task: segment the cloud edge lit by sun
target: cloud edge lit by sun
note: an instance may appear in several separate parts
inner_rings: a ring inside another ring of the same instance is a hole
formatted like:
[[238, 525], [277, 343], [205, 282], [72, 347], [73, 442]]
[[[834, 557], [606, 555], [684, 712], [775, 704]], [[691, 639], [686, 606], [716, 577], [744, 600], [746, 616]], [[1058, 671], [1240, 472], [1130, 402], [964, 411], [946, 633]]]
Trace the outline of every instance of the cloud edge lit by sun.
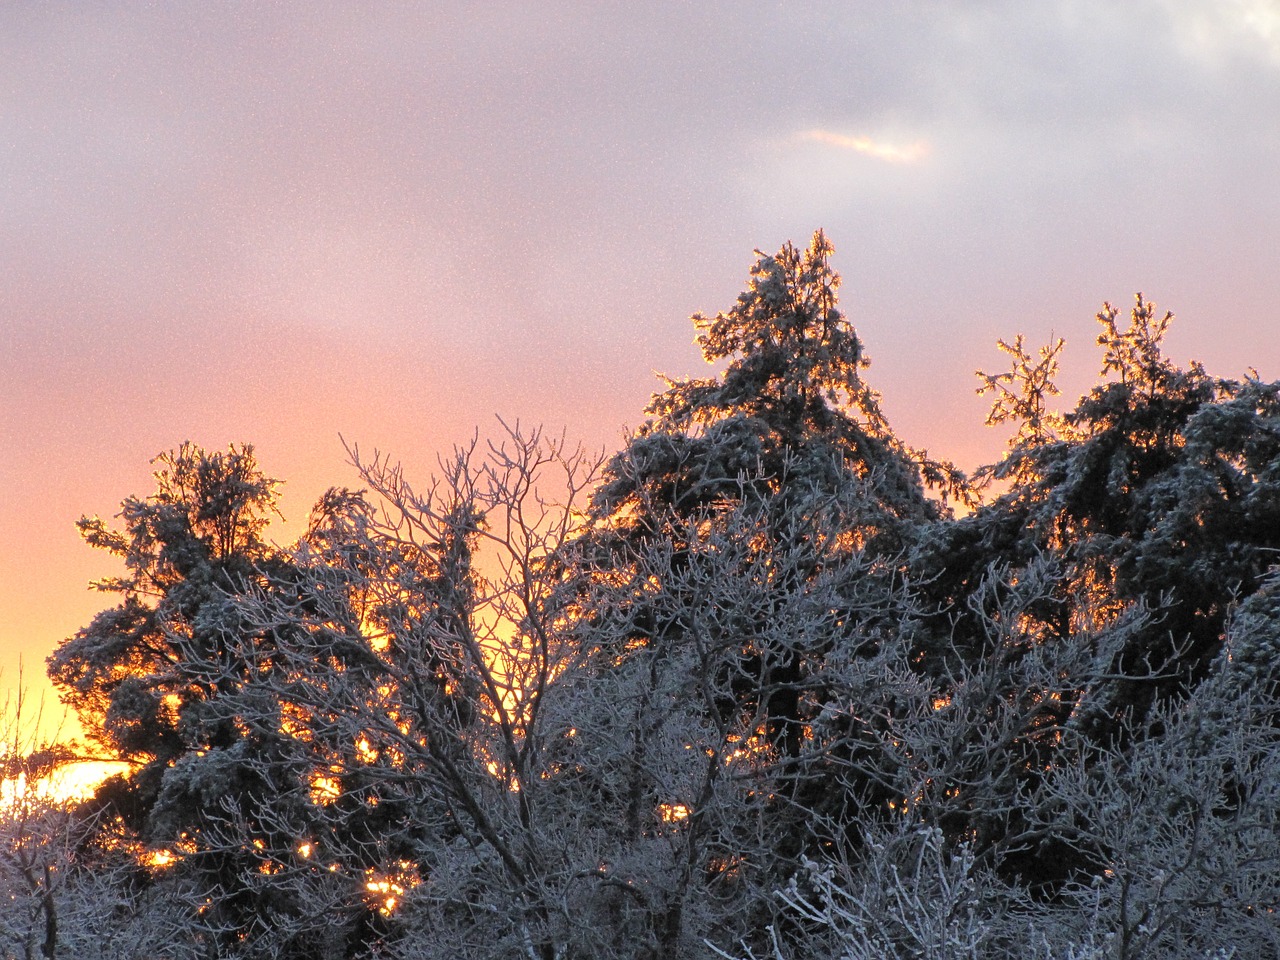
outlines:
[[927, 140], [919, 139], [904, 145], [880, 141], [868, 136], [844, 134], [821, 128], [813, 128], [802, 132], [797, 135], [799, 139], [823, 144], [854, 152], [889, 163], [900, 164], [911, 164], [919, 162], [926, 158], [931, 152], [931, 146]]

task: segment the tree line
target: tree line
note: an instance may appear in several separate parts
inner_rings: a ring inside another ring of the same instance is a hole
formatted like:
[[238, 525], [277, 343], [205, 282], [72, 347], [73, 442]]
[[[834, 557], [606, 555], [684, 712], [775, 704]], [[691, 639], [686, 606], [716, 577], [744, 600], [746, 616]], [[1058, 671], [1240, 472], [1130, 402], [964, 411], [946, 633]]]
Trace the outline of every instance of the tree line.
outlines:
[[734, 307], [694, 319], [703, 356], [723, 373], [667, 383], [619, 452], [594, 458], [538, 431], [511, 426], [500, 441], [458, 449], [421, 485], [390, 458], [349, 448], [364, 489], [327, 491], [298, 541], [282, 547], [266, 538], [278, 491], [245, 445], [212, 452], [188, 444], [158, 457], [154, 492], [125, 500], [115, 523], [82, 518], [84, 540], [121, 559], [125, 574], [96, 584], [116, 602], [51, 654], [48, 672], [97, 749], [132, 766], [79, 805], [12, 798], [0, 850], [0, 942], [9, 956], [229, 958], [771, 958], [1074, 958], [1268, 958], [1280, 955], [1280, 578], [1280, 382], [1224, 379], [1171, 363], [1161, 348], [1171, 318], [1139, 295], [1127, 318], [1108, 304], [1099, 315], [1102, 381], [1066, 413], [1052, 408], [1061, 340], [1039, 350], [1004, 341], [1008, 370], [979, 376], [996, 424], [1015, 431], [1003, 459], [969, 476], [897, 437], [866, 380], [864, 344], [839, 308], [830, 244], [820, 231], [809, 246], [760, 255]]

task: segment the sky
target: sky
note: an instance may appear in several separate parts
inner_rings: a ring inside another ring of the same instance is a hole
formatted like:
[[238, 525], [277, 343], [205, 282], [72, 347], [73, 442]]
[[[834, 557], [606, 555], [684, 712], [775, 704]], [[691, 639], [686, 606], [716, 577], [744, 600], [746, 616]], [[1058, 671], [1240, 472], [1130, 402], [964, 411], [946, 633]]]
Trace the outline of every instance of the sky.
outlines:
[[45, 699], [46, 728], [60, 711], [43, 673], [45, 656], [113, 600], [86, 585], [119, 569], [80, 541], [73, 522], [82, 515], [114, 516], [123, 497], [151, 493], [151, 458], [188, 440], [210, 448], [251, 442], [266, 473], [285, 480], [281, 542], [297, 534], [311, 503], [330, 485], [357, 485], [342, 440], [385, 452], [423, 481], [450, 446], [518, 419], [594, 449], [617, 450], [665, 375], [704, 374], [689, 315], [731, 308], [756, 256], [824, 229], [835, 245], [844, 306], [873, 360], [868, 377], [902, 439], [969, 468], [999, 458], [1006, 436], [986, 429], [974, 371], [1002, 369], [996, 338], [1067, 339], [1061, 383], [1068, 402], [1087, 390], [1099, 372], [1094, 315], [1107, 300], [1127, 309], [1137, 291], [1176, 313], [1167, 352], [1223, 376], [1280, 375], [1280, 0], [1054, 0], [995, 2], [490, 2], [10, 2], [0, 8], [0, 692]]

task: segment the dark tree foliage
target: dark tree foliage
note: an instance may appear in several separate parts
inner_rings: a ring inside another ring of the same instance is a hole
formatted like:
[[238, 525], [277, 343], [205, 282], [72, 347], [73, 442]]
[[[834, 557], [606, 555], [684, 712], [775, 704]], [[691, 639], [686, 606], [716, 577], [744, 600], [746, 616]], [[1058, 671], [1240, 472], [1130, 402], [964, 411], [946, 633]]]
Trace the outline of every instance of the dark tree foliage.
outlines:
[[210, 454], [189, 444], [157, 458], [157, 492], [144, 499], [131, 497], [121, 505], [122, 530], [112, 530], [100, 518], [82, 518], [78, 525], [86, 542], [118, 557], [126, 567], [124, 576], [97, 581], [96, 588], [119, 595], [122, 600], [60, 646], [49, 659], [49, 672], [66, 702], [74, 708], [89, 736], [114, 754], [142, 768], [116, 789], [134, 799], [129, 809], [139, 817], [148, 816], [159, 793], [159, 775], [193, 746], [192, 732], [204, 747], [227, 747], [239, 739], [234, 729], [225, 723], [206, 728], [197, 721], [202, 706], [221, 692], [203, 665], [225, 661], [229, 635], [218, 614], [226, 605], [226, 596], [242, 590], [273, 553], [261, 536], [275, 503], [277, 482], [259, 473], [251, 446]]
[[[249, 880], [293, 852], [314, 818], [311, 786], [316, 760], [295, 738], [287, 717], [288, 706], [269, 687], [283, 635], [304, 623], [306, 601], [297, 564], [262, 536], [275, 509], [278, 482], [262, 474], [249, 445], [211, 453], [188, 443], [157, 458], [156, 491], [144, 499], [130, 497], [122, 504], [120, 531], [95, 517], [78, 522], [85, 541], [123, 560], [125, 575], [97, 582], [96, 586], [123, 599], [65, 642], [49, 658], [49, 674], [91, 738], [111, 755], [135, 765], [129, 776], [112, 778], [99, 790], [92, 804], [107, 823], [119, 817], [146, 847], [178, 862], [172, 871], [213, 892], [202, 922], [217, 950], [309, 908], [294, 897], [263, 896]], [[318, 507], [308, 538], [338, 572], [339, 525], [364, 509], [359, 498], [333, 492]], [[242, 620], [236, 599], [267, 585], [290, 596], [296, 619], [272, 631], [251, 627]], [[331, 643], [325, 653], [329, 670], [356, 669], [368, 654], [349, 638], [360, 638], [359, 626], [351, 621], [347, 644]], [[229, 846], [222, 837], [234, 821], [240, 842]], [[269, 821], [254, 814], [267, 807], [275, 814]]]
[[[1010, 372], [980, 376], [997, 397], [989, 423], [1011, 422], [1018, 427], [1007, 456], [979, 474], [998, 494], [967, 517], [938, 527], [926, 543], [920, 571], [939, 612], [940, 631], [918, 651], [927, 668], [944, 675], [956, 658], [973, 662], [992, 653], [982, 619], [988, 611], [971, 599], [994, 566], [1004, 566], [1010, 579], [1047, 556], [1060, 566], [1054, 586], [1025, 611], [1026, 629], [1040, 644], [1083, 645], [1094, 659], [1063, 695], [1046, 702], [1038, 723], [1070, 727], [1101, 747], [1130, 736], [1155, 706], [1184, 698], [1206, 678], [1223, 652], [1228, 619], [1240, 601], [1257, 591], [1280, 554], [1280, 504], [1275, 491], [1280, 468], [1280, 383], [1211, 378], [1198, 363], [1179, 369], [1162, 352], [1170, 319], [1139, 294], [1126, 324], [1109, 304], [1098, 315], [1104, 381], [1062, 416], [1049, 411], [1046, 400], [1058, 392], [1053, 382], [1061, 340], [1031, 357], [1019, 340], [1001, 347], [1014, 359]], [[1008, 862], [1033, 879], [1056, 884], [1091, 866], [1091, 856], [1067, 855], [1050, 836]], [[1031, 789], [1041, 772], [1062, 759], [1056, 747], [1036, 747], [1029, 736], [1018, 745], [1028, 751], [1022, 789]], [[1116, 625], [1141, 615], [1141, 623], [1123, 631], [1123, 643], [1109, 643]]]
[[[1116, 657], [1106, 691], [1094, 691], [1088, 714], [1104, 737], [1107, 717], [1148, 709], [1157, 699], [1178, 694], [1202, 677], [1223, 646], [1224, 624], [1234, 604], [1257, 589], [1280, 549], [1280, 505], [1275, 486], [1280, 468], [1280, 383], [1211, 378], [1197, 362], [1182, 370], [1163, 356], [1163, 339], [1171, 318], [1139, 295], [1126, 327], [1110, 304], [1098, 315], [1105, 381], [1080, 400], [1075, 409], [1057, 419], [1041, 413], [1043, 398], [1053, 391], [1052, 369], [1033, 371], [1019, 342], [1012, 350], [1016, 367], [1004, 382], [1017, 381], [1025, 398], [1018, 409], [996, 403], [1020, 428], [1006, 459], [984, 470], [984, 477], [1009, 488], [973, 514], [941, 532], [937, 555], [944, 558], [943, 585], [970, 583], [995, 561], [1018, 565], [1047, 550], [1068, 563], [1067, 583], [1077, 591], [1037, 612], [1045, 627], [1063, 638], [1136, 606], [1149, 614], [1149, 622]], [[1055, 355], [1060, 344], [1041, 354]]]

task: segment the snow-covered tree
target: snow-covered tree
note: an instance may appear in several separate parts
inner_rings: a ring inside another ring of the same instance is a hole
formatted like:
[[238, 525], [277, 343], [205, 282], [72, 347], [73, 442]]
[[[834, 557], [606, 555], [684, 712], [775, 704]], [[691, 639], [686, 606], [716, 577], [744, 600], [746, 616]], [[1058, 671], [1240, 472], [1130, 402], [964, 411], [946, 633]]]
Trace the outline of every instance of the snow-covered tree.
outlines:
[[[246, 631], [233, 600], [266, 578], [283, 582], [286, 559], [263, 535], [275, 503], [277, 482], [261, 474], [250, 446], [211, 453], [186, 444], [157, 458], [156, 491], [146, 498], [127, 498], [121, 509], [122, 530], [114, 530], [97, 517], [79, 521], [85, 540], [123, 560], [125, 575], [98, 582], [97, 587], [123, 599], [61, 645], [49, 659], [49, 671], [64, 701], [74, 708], [87, 735], [109, 756], [132, 763], [132, 774], [107, 781], [95, 798], [96, 810], [109, 823], [118, 818], [143, 847], [137, 856], [171, 864], [164, 873], [167, 885], [185, 884], [196, 892], [188, 899], [193, 922], [225, 950], [274, 916], [307, 915], [305, 901], [262, 900], [250, 880], [296, 843], [297, 825], [307, 821], [308, 801], [292, 732], [285, 727], [249, 729], [238, 712], [246, 690], [259, 689], [257, 672], [271, 637]], [[272, 807], [275, 819], [245, 822], [243, 843], [233, 849], [206, 841], [221, 828], [219, 812], [231, 807], [241, 811]]]
[[[1098, 315], [1104, 381], [1065, 415], [1044, 414], [1042, 398], [1053, 391], [1051, 362], [1061, 344], [1043, 353], [1041, 364], [1031, 365], [1020, 343], [1014, 348], [1014, 370], [1006, 376], [1021, 383], [1022, 405], [1007, 403], [1008, 392], [998, 397], [996, 411], [1021, 424], [1007, 458], [986, 472], [992, 479], [1013, 481], [1010, 489], [966, 521], [954, 526], [940, 548], [954, 556], [972, 549], [977, 571], [999, 557], [1016, 564], [1037, 551], [1050, 549], [1070, 562], [1072, 583], [1087, 588], [1098, 616], [1139, 603], [1151, 612], [1150, 627], [1118, 654], [1112, 670], [1118, 677], [1098, 709], [1110, 715], [1131, 707], [1141, 711], [1201, 678], [1222, 647], [1225, 623], [1234, 604], [1257, 589], [1280, 549], [1280, 383], [1213, 378], [1196, 362], [1181, 370], [1164, 355], [1164, 338], [1171, 319], [1139, 294], [1126, 326], [1110, 304]], [[1081, 626], [1081, 610], [1063, 604], [1042, 614], [1063, 635]], [[986, 376], [988, 386], [1009, 381]]]
[[182, 909], [176, 900], [142, 882], [144, 874], [135, 857], [137, 842], [119, 819], [60, 794], [62, 767], [79, 759], [75, 747], [65, 742], [49, 742], [41, 734], [39, 714], [32, 716], [22, 692], [0, 709], [0, 956], [24, 960], [72, 957], [88, 960], [132, 960], [164, 954], [178, 960], [195, 956], [181, 946]]
[[[191, 728], [203, 704], [221, 692], [206, 681], [207, 664], [226, 661], [227, 634], [218, 617], [228, 594], [242, 589], [272, 554], [261, 534], [274, 507], [276, 482], [261, 475], [250, 447], [209, 454], [189, 444], [157, 458], [157, 492], [146, 498], [128, 497], [119, 515], [125, 529], [115, 531], [99, 518], [82, 518], [78, 524], [86, 543], [115, 555], [125, 566], [125, 575], [95, 582], [97, 589], [119, 595], [122, 601], [59, 646], [49, 659], [50, 676], [92, 740], [112, 754], [141, 768], [130, 778], [112, 783], [122, 812], [141, 823], [155, 804], [164, 770], [193, 747]], [[235, 740], [235, 732], [226, 728], [199, 732], [202, 741]]]
[[1065, 414], [1051, 408], [1060, 341], [1033, 355], [1019, 338], [1003, 345], [1012, 369], [982, 379], [996, 401], [988, 423], [1015, 425], [1008, 457], [978, 475], [988, 501], [956, 519], [947, 502], [975, 494], [959, 472], [912, 449], [891, 431], [866, 380], [863, 343], [838, 306], [830, 243], [819, 232], [809, 247], [759, 255], [746, 290], [728, 312], [694, 318], [713, 377], [668, 383], [616, 456], [597, 461], [518, 427], [496, 444], [460, 448], [423, 487], [385, 456], [350, 453], [368, 491], [330, 490], [295, 545], [275, 547], [263, 535], [276, 490], [244, 447], [211, 454], [188, 445], [160, 458], [156, 494], [124, 502], [122, 531], [83, 519], [85, 539], [124, 560], [125, 576], [101, 584], [122, 599], [53, 654], [50, 672], [97, 745], [136, 766], [83, 808], [33, 806], [0, 830], [0, 882], [15, 907], [1, 915], [15, 955], [135, 956], [164, 936], [169, 956], [579, 960], [860, 957], [1254, 960], [1274, 954], [1280, 847], [1277, 552], [1280, 547], [1280, 384], [1213, 379], [1196, 363], [1181, 371], [1162, 354], [1169, 319], [1140, 297], [1126, 327], [1109, 306], [1101, 314], [1104, 382]]
[[[563, 552], [565, 628], [589, 660], [559, 688], [589, 690], [598, 676], [611, 686], [612, 704], [577, 724], [571, 767], [604, 810], [626, 811], [606, 825], [621, 858], [609, 866], [636, 886], [644, 874], [632, 861], [666, 835], [672, 852], [665, 867], [648, 860], [650, 893], [638, 908], [637, 936], [655, 956], [691, 955], [702, 930], [724, 937], [730, 929], [698, 918], [698, 910], [722, 896], [728, 917], [769, 907], [764, 893], [812, 844], [843, 842], [842, 829], [830, 827], [853, 807], [831, 765], [845, 764], [818, 721], [848, 694], [842, 670], [913, 616], [907, 558], [922, 531], [948, 514], [925, 486], [961, 489], [957, 472], [907, 448], [891, 431], [863, 374], [867, 361], [860, 339], [836, 303], [839, 278], [830, 266], [831, 245], [820, 232], [805, 251], [787, 244], [774, 256], [759, 254], [746, 290], [728, 312], [694, 318], [704, 359], [725, 369], [711, 378], [669, 382], [649, 407], [650, 418], [609, 462], [582, 532]], [[567, 701], [579, 710], [592, 699], [574, 696]]]
[[[1141, 722], [1148, 711], [1174, 708], [1208, 675], [1224, 648], [1231, 611], [1261, 587], [1280, 547], [1276, 470], [1280, 460], [1280, 384], [1211, 378], [1198, 363], [1180, 370], [1163, 355], [1163, 339], [1171, 318], [1139, 296], [1126, 326], [1109, 305], [1100, 314], [1103, 382], [1063, 415], [1049, 408], [1060, 341], [1032, 357], [1018, 340], [1003, 347], [1014, 359], [1009, 373], [983, 376], [984, 390], [997, 392], [991, 422], [1012, 422], [1019, 427], [1005, 459], [982, 472], [997, 494], [968, 517], [937, 526], [921, 545], [917, 567], [932, 613], [911, 654], [941, 687], [990, 658], [1053, 657], [1072, 665], [1052, 685], [1053, 697], [1040, 700], [1038, 728], [1089, 738], [1102, 750], [1161, 729]], [[1047, 828], [1023, 854], [1004, 859], [1007, 875], [1054, 887], [1098, 866]], [[1009, 799], [1033, 794], [1046, 771], [1076, 756], [1050, 742], [1029, 752], [1024, 772], [1003, 791]], [[989, 624], [1000, 594], [1025, 591], [1030, 580], [1042, 583], [1018, 615], [1023, 642], [996, 641]], [[993, 856], [1016, 847], [1023, 831], [1011, 822], [1007, 839], [990, 835]], [[1010, 740], [1025, 750], [1046, 738], [1030, 729]], [[975, 827], [968, 820], [955, 824], [954, 838]], [[1046, 560], [1053, 566], [1051, 583], [1042, 577]]]
[[[558, 637], [547, 601], [551, 590], [547, 561], [577, 523], [575, 504], [594, 481], [596, 464], [559, 443], [513, 429], [503, 443], [459, 450], [426, 489], [417, 489], [387, 459], [353, 456], [372, 497], [333, 497], [310, 534], [292, 552], [281, 574], [234, 598], [245, 636], [244, 656], [253, 658], [257, 681], [229, 706], [251, 731], [289, 730], [309, 778], [310, 820], [303, 825], [280, 818], [280, 830], [294, 832], [294, 846], [259, 883], [265, 889], [345, 882], [347, 903], [329, 902], [331, 915], [365, 904], [373, 907], [364, 940], [414, 956], [606, 956], [608, 931], [589, 926], [574, 908], [575, 897], [599, 860], [576, 828], [583, 810], [561, 794], [547, 748], [567, 731], [550, 729], [543, 701], [575, 652]], [[223, 844], [231, 849], [246, 841], [235, 829], [238, 810], [226, 810]], [[269, 797], [247, 819], [269, 821], [274, 814]]]

